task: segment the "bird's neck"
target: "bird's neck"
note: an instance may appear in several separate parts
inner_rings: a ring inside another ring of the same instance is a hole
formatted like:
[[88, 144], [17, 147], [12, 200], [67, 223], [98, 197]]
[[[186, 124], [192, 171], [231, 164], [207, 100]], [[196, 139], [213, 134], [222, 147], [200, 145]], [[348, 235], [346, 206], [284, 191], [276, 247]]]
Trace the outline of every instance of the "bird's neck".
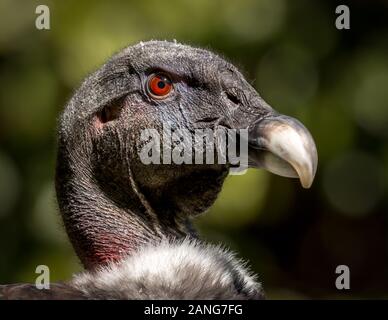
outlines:
[[103, 189], [97, 184], [87, 168], [71, 165], [71, 161], [67, 161], [62, 157], [57, 166], [56, 187], [59, 206], [64, 223], [66, 231], [79, 257], [85, 268], [90, 269], [105, 265], [112, 261], [118, 261], [132, 254], [145, 245], [159, 242], [166, 238], [178, 238], [192, 235], [191, 228], [187, 221], [178, 221], [174, 219], [161, 220], [157, 213], [149, 205], [146, 199], [134, 185], [129, 190], [113, 184]]

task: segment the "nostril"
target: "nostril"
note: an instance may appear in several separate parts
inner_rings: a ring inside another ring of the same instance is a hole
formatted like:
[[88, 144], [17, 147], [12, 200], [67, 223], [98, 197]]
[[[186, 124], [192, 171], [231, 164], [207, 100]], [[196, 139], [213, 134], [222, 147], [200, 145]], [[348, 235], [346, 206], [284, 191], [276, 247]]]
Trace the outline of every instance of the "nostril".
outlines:
[[229, 100], [235, 104], [240, 104], [241, 102], [239, 98], [234, 94], [230, 92], [226, 92], [226, 95]]

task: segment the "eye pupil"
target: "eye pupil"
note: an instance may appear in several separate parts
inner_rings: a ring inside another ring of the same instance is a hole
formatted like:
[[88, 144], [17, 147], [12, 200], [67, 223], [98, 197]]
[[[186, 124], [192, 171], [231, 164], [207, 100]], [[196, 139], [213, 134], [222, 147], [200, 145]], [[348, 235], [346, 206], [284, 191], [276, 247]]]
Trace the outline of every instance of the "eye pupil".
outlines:
[[158, 86], [161, 90], [162, 89], [166, 86], [165, 82], [162, 81], [164, 80], [162, 80], [158, 82]]

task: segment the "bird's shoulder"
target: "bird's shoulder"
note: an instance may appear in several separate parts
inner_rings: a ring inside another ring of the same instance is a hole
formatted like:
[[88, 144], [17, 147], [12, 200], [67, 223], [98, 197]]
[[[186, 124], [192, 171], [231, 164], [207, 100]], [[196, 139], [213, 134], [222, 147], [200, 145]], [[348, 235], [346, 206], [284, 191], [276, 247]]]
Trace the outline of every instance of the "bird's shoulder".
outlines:
[[45, 288], [39, 289], [35, 284], [25, 283], [18, 283], [16, 284], [0, 285], [0, 300], [66, 300], [71, 300], [86, 299], [83, 293], [70, 285], [65, 283], [51, 283], [49, 288]]

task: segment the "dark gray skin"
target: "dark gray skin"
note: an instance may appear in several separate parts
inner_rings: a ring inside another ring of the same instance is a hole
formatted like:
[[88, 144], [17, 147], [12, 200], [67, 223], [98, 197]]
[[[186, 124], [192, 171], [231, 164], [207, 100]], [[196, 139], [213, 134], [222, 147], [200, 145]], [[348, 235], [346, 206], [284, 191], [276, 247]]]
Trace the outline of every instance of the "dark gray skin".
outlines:
[[[87, 269], [113, 259], [120, 259], [121, 255], [130, 253], [145, 242], [156, 241], [164, 236], [181, 237], [194, 234], [188, 219], [203, 212], [210, 207], [217, 197], [229, 169], [229, 165], [143, 165], [138, 156], [141, 129], [155, 128], [162, 132], [162, 123], [170, 123], [177, 127], [192, 130], [199, 128], [213, 128], [220, 125], [230, 128], [246, 128], [259, 118], [275, 113], [257, 94], [236, 68], [217, 56], [205, 50], [180, 46], [167, 42], [147, 42], [124, 50], [112, 58], [98, 71], [89, 77], [70, 101], [60, 121], [57, 175], [57, 195], [66, 229], [78, 255]], [[147, 76], [157, 71], [164, 71], [172, 76], [174, 83], [174, 92], [165, 100], [150, 99], [145, 88]], [[102, 120], [101, 113], [105, 114]]]
[[[178, 165], [145, 165], [140, 161], [139, 153], [142, 146], [140, 138], [141, 131], [146, 128], [155, 128], [162, 134], [163, 122], [175, 128], [183, 128], [192, 131], [199, 128], [217, 128], [250, 129], [250, 144], [255, 150], [256, 166], [269, 167], [260, 150], [271, 150], [279, 157], [275, 162], [287, 169], [288, 176], [306, 169], [307, 164], [293, 166], [294, 154], [283, 154], [288, 148], [280, 148], [280, 154], [271, 142], [271, 132], [276, 128], [290, 127], [307, 139], [303, 150], [308, 149], [310, 170], [307, 175], [311, 184], [316, 168], [316, 152], [314, 144], [306, 129], [298, 121], [283, 118], [277, 123], [278, 114], [264, 101], [236, 68], [218, 56], [205, 50], [163, 41], [151, 41], [126, 48], [114, 56], [97, 71], [87, 78], [66, 106], [59, 123], [58, 153], [56, 175], [56, 187], [59, 206], [66, 230], [78, 256], [86, 269], [92, 271], [111, 262], [119, 261], [135, 252], [144, 245], [156, 244], [163, 239], [180, 239], [197, 236], [190, 222], [191, 218], [206, 211], [215, 201], [230, 168], [230, 164]], [[173, 83], [173, 92], [164, 99], [155, 99], [147, 92], [147, 79], [151, 74], [162, 71], [169, 75]], [[263, 119], [271, 119], [271, 125], [257, 126]], [[71, 290], [64, 295], [83, 297]], [[288, 168], [283, 158], [293, 165]], [[6, 292], [5, 288], [0, 289], [0, 296]], [[257, 298], [262, 296], [258, 293], [253, 297]], [[36, 293], [31, 287], [29, 291]]]

